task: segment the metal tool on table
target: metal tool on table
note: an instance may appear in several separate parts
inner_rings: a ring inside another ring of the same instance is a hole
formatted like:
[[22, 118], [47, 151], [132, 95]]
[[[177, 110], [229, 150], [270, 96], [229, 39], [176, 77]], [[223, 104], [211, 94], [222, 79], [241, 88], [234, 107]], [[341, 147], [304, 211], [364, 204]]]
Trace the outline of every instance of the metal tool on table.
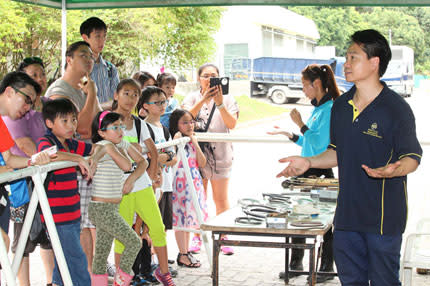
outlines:
[[338, 179], [332, 178], [311, 178], [295, 177], [291, 177], [282, 182], [282, 187], [287, 188], [294, 188], [296, 187], [311, 188], [309, 189], [321, 187], [332, 188], [338, 188], [339, 184]]
[[307, 228], [324, 228], [325, 226], [326, 225], [319, 221], [309, 220], [299, 220], [291, 222], [290, 221], [290, 225], [294, 227]]

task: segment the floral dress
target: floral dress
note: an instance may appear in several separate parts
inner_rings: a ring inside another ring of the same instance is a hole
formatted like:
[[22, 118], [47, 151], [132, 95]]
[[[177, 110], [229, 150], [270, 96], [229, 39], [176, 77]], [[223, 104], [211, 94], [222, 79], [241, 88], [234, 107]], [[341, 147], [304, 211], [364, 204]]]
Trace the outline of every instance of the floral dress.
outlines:
[[[187, 183], [184, 167], [182, 161], [180, 161], [174, 178], [173, 191], [172, 197], [173, 203], [173, 226], [199, 229], [199, 224], [196, 212], [192, 202], [191, 189]], [[196, 150], [193, 144], [190, 142], [185, 145], [185, 151], [190, 169], [195, 189], [196, 189], [198, 200], [203, 217], [203, 221], [207, 221], [208, 215], [206, 201], [206, 197], [201, 177], [198, 166], [196, 155]]]

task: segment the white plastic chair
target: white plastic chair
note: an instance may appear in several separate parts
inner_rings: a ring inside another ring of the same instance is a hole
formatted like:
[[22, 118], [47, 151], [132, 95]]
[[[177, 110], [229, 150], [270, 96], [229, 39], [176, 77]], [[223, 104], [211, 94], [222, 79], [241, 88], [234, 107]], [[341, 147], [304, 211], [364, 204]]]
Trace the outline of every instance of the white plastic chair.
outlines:
[[430, 269], [430, 218], [424, 218], [419, 221], [417, 225], [416, 232], [408, 235], [406, 239], [406, 243], [404, 249], [403, 257], [401, 265], [400, 274], [400, 278], [404, 286], [412, 286], [412, 274], [413, 268], [419, 268]]

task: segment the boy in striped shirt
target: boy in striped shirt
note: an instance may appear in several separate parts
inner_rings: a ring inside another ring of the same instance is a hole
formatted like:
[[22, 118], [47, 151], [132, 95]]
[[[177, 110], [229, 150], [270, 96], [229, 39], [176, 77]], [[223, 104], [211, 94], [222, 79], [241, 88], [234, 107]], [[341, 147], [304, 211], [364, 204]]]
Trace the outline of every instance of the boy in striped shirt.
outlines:
[[[48, 183], [46, 191], [53, 217], [72, 280], [74, 285], [90, 285], [91, 281], [87, 266], [87, 260], [80, 243], [80, 220], [81, 216], [80, 207], [80, 197], [78, 187], [77, 172], [75, 166], [54, 171], [47, 176]], [[42, 112], [44, 120], [48, 130], [44, 137], [40, 138], [37, 143], [37, 148], [39, 152], [56, 145], [58, 149], [56, 161], [71, 161], [77, 163], [82, 173], [87, 179], [91, 179], [98, 161], [104, 155], [104, 148], [100, 146], [78, 141], [72, 138], [76, 131], [77, 125], [77, 110], [74, 104], [68, 99], [61, 98], [49, 101], [44, 106]], [[53, 276], [53, 284], [58, 285], [63, 285], [57, 262], [56, 261]], [[88, 160], [84, 156], [91, 156]]]

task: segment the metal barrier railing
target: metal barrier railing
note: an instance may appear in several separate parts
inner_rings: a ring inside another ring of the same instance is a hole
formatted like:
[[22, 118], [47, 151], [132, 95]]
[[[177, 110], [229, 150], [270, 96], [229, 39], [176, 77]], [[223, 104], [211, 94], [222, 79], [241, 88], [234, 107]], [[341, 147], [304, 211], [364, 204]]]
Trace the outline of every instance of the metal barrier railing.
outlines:
[[[67, 286], [72, 285], [72, 283], [53, 219], [52, 215], [43, 185], [43, 181], [47, 172], [77, 165], [76, 163], [68, 162], [56, 162], [41, 166], [35, 166], [11, 172], [0, 174], [0, 183], [8, 182], [31, 176], [35, 186], [35, 190], [32, 195], [24, 222], [14, 259], [11, 267], [3, 239], [0, 234], [0, 262], [6, 277], [7, 285], [16, 286], [16, 277], [22, 258], [25, 246], [37, 206], [38, 201], [40, 203], [52, 244], [55, 256], [57, 260], [64, 283]], [[225, 133], [195, 133], [199, 142], [237, 142], [260, 143], [292, 143], [289, 139], [282, 135], [272, 136], [261, 136], [237, 135]], [[188, 160], [183, 160], [183, 164], [188, 184], [191, 188], [192, 201], [197, 214], [199, 224], [203, 224], [203, 218], [198, 201], [198, 199], [191, 175]], [[185, 147], [186, 143], [190, 141], [189, 137], [186, 137], [155, 145], [159, 149], [178, 145], [178, 163], [182, 158], [186, 158]], [[208, 258], [209, 265], [212, 264], [209, 242], [206, 232], [199, 230], [179, 228], [174, 229], [200, 233], [202, 236]], [[430, 145], [430, 142], [421, 141], [420, 145]], [[147, 153], [146, 148], [143, 148], [143, 153]]]
[[[29, 167], [11, 172], [0, 174], [0, 183], [9, 182], [19, 179], [31, 177], [34, 184], [34, 190], [31, 197], [13, 261], [11, 266], [3, 238], [0, 234], [0, 262], [4, 271], [7, 285], [16, 286], [16, 278], [23, 255], [26, 243], [29, 235], [32, 222], [36, 211], [37, 205], [39, 202], [43, 214], [54, 252], [64, 284], [64, 285], [69, 286], [73, 285], [55, 225], [51, 211], [45, 191], [43, 182], [48, 172], [69, 167], [77, 166], [77, 163], [67, 162], [54, 162], [46, 165]], [[186, 156], [184, 149], [186, 143], [190, 140], [187, 136], [183, 138], [163, 143], [156, 144], [157, 149], [165, 148], [171, 146], [178, 145], [178, 154], [183, 157]], [[202, 217], [192, 179], [190, 174], [186, 174], [189, 185], [194, 189], [192, 193], [194, 206], [197, 212], [198, 217], [200, 224], [202, 221]], [[183, 165], [189, 173], [188, 160], [184, 160]], [[201, 233], [207, 242], [208, 240], [205, 233]], [[210, 252], [209, 246], [206, 246], [206, 250]], [[147, 152], [146, 148], [143, 148], [145, 153]]]

